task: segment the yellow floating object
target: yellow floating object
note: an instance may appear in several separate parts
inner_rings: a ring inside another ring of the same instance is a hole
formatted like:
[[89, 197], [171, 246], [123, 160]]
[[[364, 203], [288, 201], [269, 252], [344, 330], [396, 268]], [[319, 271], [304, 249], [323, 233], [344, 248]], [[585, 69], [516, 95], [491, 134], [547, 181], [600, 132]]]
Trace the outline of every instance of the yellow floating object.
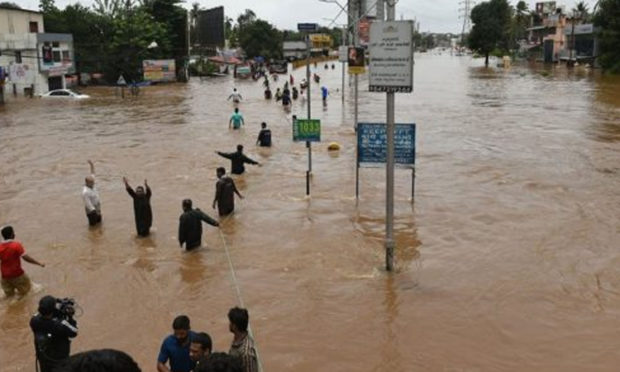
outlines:
[[336, 151], [340, 150], [340, 144], [336, 142], [331, 142], [328, 146], [328, 151]]

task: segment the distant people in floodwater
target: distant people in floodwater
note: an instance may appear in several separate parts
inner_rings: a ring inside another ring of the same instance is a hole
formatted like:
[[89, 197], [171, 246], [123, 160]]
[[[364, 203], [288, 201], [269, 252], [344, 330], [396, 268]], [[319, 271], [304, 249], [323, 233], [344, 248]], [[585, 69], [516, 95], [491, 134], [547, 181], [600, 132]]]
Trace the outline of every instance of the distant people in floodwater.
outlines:
[[232, 124], [233, 129], [240, 129], [241, 125], [244, 125], [244, 120], [243, 115], [239, 113], [239, 109], [235, 108], [233, 113], [229, 121], [229, 129], [230, 129]]
[[329, 93], [327, 88], [324, 86], [322, 86], [321, 89], [322, 100], [325, 101], [326, 101], [327, 98]]
[[282, 105], [285, 106], [289, 106], [291, 102], [290, 93], [287, 89], [284, 94], [282, 96]]
[[268, 100], [270, 100], [272, 97], [272, 93], [268, 86], [264, 92], [264, 98]]
[[152, 211], [150, 201], [152, 193], [146, 179], [144, 181], [144, 187], [140, 186], [137, 186], [135, 192], [130, 186], [126, 177], [122, 177], [126, 190], [133, 200], [134, 213], [136, 229], [139, 236], [144, 237], [148, 236], [150, 233], [150, 228], [152, 224]]
[[334, 70], [335, 68], [335, 64], [332, 63], [331, 65], [331, 69]]
[[293, 100], [297, 100], [298, 98], [299, 93], [296, 87], [294, 86], [293, 85], [292, 92], [292, 96]]
[[294, 80], [295, 82], [293, 75], [291, 74], [289, 79], [291, 87], [293, 84], [294, 86]]
[[234, 210], [234, 193], [240, 198], [243, 199], [243, 195], [237, 189], [233, 179], [226, 175], [225, 168], [219, 167], [216, 171], [217, 179], [215, 196], [212, 205], [214, 210], [217, 204], [219, 216], [222, 217], [231, 214]]
[[306, 89], [308, 87], [308, 83], [306, 79], [305, 78], [303, 79], [302, 80], [300, 84], [300, 88], [302, 91]]
[[267, 124], [263, 121], [261, 124], [261, 130], [259, 133], [256, 144], [262, 147], [271, 147], [271, 130], [267, 128]]
[[241, 94], [238, 92], [236, 88], [234, 88], [233, 91], [233, 93], [231, 93], [227, 100], [230, 100], [232, 97], [233, 103], [237, 104], [240, 103], [240, 102], [242, 98]]
[[316, 84], [317, 82], [317, 85], [320, 81], [320, 77], [319, 75], [315, 73], [313, 77]]
[[277, 102], [281, 100], [282, 98], [282, 93], [280, 89], [281, 88], [277, 88], [275, 95], [275, 101]]
[[246, 156], [243, 152], [243, 145], [239, 144], [236, 152], [227, 153], [216, 151], [217, 154], [227, 159], [231, 160], [231, 171], [230, 173], [239, 175], [245, 173], [245, 168], [244, 164], [260, 165], [260, 163]]
[[329, 69], [329, 65], [327, 64], [326, 63], [324, 67], [327, 71]]
[[197, 208], [192, 209], [192, 199], [185, 199], [182, 203], [183, 212], [179, 219], [179, 223], [178, 240], [181, 247], [185, 244], [185, 249], [188, 251], [201, 246], [202, 228], [202, 221], [216, 227], [220, 225], [218, 222]]
[[86, 214], [90, 226], [94, 226], [101, 223], [102, 219], [101, 210], [101, 206], [99, 194], [95, 186], [95, 169], [94, 164], [91, 160], [87, 160], [90, 167], [90, 176], [85, 177], [85, 185], [82, 191], [82, 197], [84, 202]]

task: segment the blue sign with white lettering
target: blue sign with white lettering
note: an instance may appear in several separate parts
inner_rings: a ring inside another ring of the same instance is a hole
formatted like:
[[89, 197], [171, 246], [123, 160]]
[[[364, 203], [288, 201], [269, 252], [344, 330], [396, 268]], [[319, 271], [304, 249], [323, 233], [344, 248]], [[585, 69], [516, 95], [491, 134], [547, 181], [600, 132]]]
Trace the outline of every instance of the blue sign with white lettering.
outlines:
[[[382, 123], [358, 123], [357, 133], [358, 145], [358, 161], [368, 166], [381, 166], [386, 163], [387, 155], [387, 141], [386, 124]], [[395, 148], [395, 164], [410, 168], [415, 165], [415, 140], [416, 124], [395, 124], [394, 142]]]
[[319, 27], [318, 24], [314, 23], [297, 23], [298, 31], [303, 32], [314, 32], [318, 31]]

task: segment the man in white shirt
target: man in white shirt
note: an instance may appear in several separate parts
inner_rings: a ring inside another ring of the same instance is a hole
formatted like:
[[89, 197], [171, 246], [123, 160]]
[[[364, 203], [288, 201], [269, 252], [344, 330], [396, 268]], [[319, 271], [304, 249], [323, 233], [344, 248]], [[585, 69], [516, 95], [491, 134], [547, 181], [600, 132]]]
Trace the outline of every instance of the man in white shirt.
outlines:
[[93, 162], [91, 160], [87, 160], [90, 166], [91, 175], [85, 178], [85, 186], [83, 187], [82, 196], [84, 202], [86, 214], [90, 226], [94, 226], [100, 223], [102, 219], [101, 213], [99, 193], [95, 188], [95, 171]]
[[228, 100], [233, 99], [233, 103], [238, 104], [242, 98], [241, 94], [239, 93], [238, 92], [236, 88], [235, 89], [234, 87], [233, 92], [228, 98]]

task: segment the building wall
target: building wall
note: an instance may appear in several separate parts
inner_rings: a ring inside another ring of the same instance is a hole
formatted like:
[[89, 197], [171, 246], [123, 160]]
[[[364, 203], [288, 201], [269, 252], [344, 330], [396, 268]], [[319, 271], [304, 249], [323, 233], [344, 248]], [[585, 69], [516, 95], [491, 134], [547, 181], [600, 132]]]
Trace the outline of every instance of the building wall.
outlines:
[[34, 33], [45, 33], [44, 27], [43, 16], [41, 13], [21, 10], [0, 8], [0, 34], [21, 34], [30, 33], [30, 22], [37, 22], [38, 30]]

